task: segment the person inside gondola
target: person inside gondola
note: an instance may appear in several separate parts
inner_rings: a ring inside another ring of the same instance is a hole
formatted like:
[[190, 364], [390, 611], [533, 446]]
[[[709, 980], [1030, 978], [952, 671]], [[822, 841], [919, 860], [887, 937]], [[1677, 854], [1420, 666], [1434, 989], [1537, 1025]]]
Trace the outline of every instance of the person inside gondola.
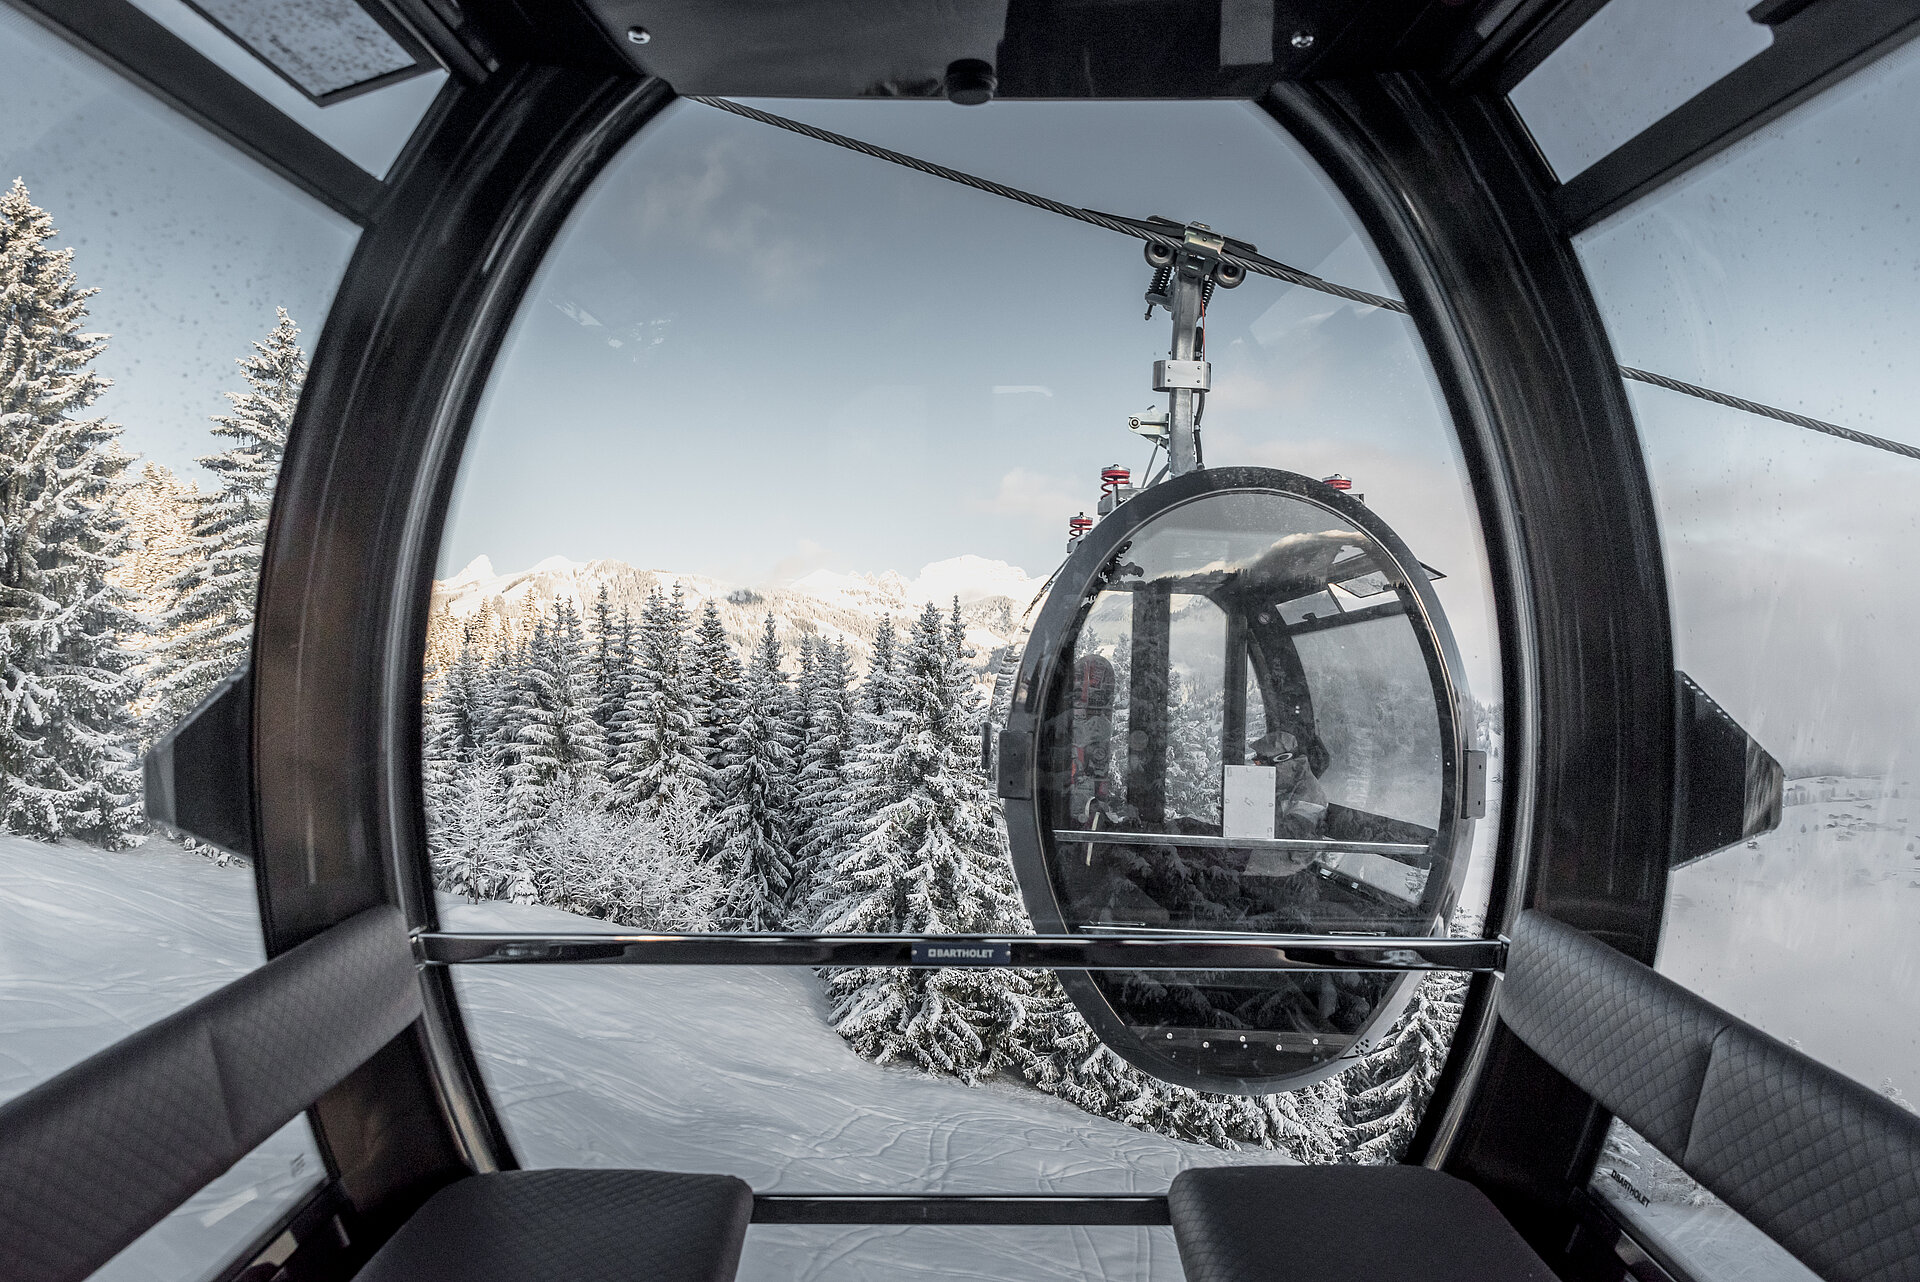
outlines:
[[1312, 765], [1312, 753], [1299, 736], [1287, 730], [1274, 730], [1250, 746], [1250, 764], [1274, 768], [1276, 772], [1275, 836], [1282, 838], [1310, 838], [1322, 835], [1328, 807], [1327, 796]]

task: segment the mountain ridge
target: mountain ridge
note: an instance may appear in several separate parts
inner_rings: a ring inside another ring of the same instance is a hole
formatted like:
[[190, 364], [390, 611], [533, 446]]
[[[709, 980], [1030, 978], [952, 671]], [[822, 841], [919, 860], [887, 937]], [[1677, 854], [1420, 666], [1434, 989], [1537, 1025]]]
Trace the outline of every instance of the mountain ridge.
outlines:
[[567, 600], [586, 617], [603, 586], [615, 611], [625, 608], [637, 616], [650, 592], [681, 589], [689, 612], [696, 615], [712, 601], [730, 638], [743, 653], [758, 640], [766, 615], [774, 618], [776, 635], [792, 664], [803, 636], [846, 643], [860, 669], [871, 658], [873, 639], [883, 619], [891, 618], [903, 630], [929, 601], [946, 611], [957, 596], [975, 660], [988, 670], [1016, 633], [1019, 620], [1042, 585], [1018, 566], [970, 554], [930, 563], [912, 580], [892, 569], [876, 573], [817, 570], [783, 587], [753, 588], [706, 576], [639, 567], [609, 557], [580, 562], [553, 555], [520, 572], [498, 573], [484, 553], [444, 580], [435, 581], [431, 597], [427, 665], [432, 672], [452, 660], [470, 624], [477, 630], [479, 643], [489, 649], [513, 642], [555, 600]]

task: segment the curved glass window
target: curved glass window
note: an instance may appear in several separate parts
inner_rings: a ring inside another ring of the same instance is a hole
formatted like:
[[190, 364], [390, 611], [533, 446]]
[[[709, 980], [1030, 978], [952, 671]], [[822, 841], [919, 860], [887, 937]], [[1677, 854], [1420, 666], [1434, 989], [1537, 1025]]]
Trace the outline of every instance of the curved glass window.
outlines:
[[[1015, 877], [996, 785], [980, 768], [981, 731], [995, 676], [1015, 666], [1077, 514], [1095, 521], [1104, 469], [1150, 478], [1155, 449], [1127, 426], [1154, 402], [1151, 365], [1168, 351], [1166, 322], [1140, 319], [1152, 273], [1134, 242], [688, 102], [670, 107], [612, 162], [570, 216], [515, 317], [469, 437], [442, 542], [425, 663], [425, 762], [432, 851], [444, 925], [458, 929], [1033, 934], [1037, 910]], [[1443, 1059], [1464, 984], [1453, 975], [1404, 986], [1421, 1013], [1340, 1045], [1337, 1069], [1371, 1063], [1396, 1084], [1357, 1102], [1359, 1072], [1286, 1094], [1224, 1097], [1152, 1076], [1109, 1052], [1050, 972], [462, 966], [454, 975], [481, 1064], [522, 1162], [734, 1170], [761, 1191], [1156, 1192], [1184, 1165], [1282, 1159], [1391, 1161], [1404, 1148]], [[1489, 573], [1453, 430], [1406, 317], [1260, 279], [1214, 295], [1207, 314], [1206, 461], [1352, 478], [1355, 496], [1445, 576], [1430, 585], [1459, 631], [1463, 685], [1481, 699], [1456, 737], [1499, 754], [1498, 666]], [[1195, 219], [1343, 284], [1392, 293], [1358, 222], [1302, 151], [1248, 104], [995, 104], [975, 110], [907, 101], [769, 104], [780, 113], [1094, 208]], [[1389, 608], [1403, 581], [1374, 560], [1363, 528], [1309, 590], [1265, 602], [1301, 668], [1292, 688], [1265, 658], [1241, 666], [1243, 766], [1278, 773], [1285, 699], [1311, 698], [1319, 714], [1321, 814], [1344, 848], [1246, 882], [1274, 889], [1314, 882], [1393, 923], [1445, 916], [1418, 867], [1353, 847], [1368, 823], [1380, 845], [1420, 847], [1447, 825], [1432, 776], [1441, 730], [1425, 657]], [[1171, 750], [1159, 824], [1221, 825], [1228, 642], [1223, 612], [1194, 584], [1168, 622], [1188, 721]], [[1156, 145], [1193, 152], [1192, 183], [1143, 200], [1131, 159]], [[951, 1264], [987, 1276], [1020, 1276], [1031, 1246], [982, 1233]], [[876, 1271], [913, 1266], [885, 1231], [803, 1229], [853, 1243]], [[1098, 604], [1085, 635], [1115, 663], [1131, 617], [1118, 601]], [[1491, 860], [1462, 881], [1460, 929], [1477, 934]], [[1117, 1230], [1133, 1259], [1173, 1261], [1148, 1230]], [[1161, 928], [1212, 929], [1198, 905], [1174, 905]], [[1234, 517], [1216, 535], [1216, 561], [1244, 554]], [[1282, 531], [1340, 528], [1281, 505]], [[1123, 781], [1129, 725], [1107, 740]], [[1063, 1245], [1073, 1277], [1100, 1265]], [[1305, 618], [1344, 609], [1345, 629]]]

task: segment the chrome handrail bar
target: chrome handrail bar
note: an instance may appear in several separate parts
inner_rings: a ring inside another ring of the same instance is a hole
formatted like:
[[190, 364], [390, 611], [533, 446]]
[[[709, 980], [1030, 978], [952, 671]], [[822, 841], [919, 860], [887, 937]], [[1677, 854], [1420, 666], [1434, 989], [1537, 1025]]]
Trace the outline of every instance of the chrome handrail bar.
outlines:
[[1506, 939], [1293, 934], [1251, 934], [1224, 938], [1220, 932], [1172, 939], [1165, 934], [1031, 935], [679, 934], [632, 932], [554, 934], [424, 931], [413, 936], [417, 959], [427, 965], [518, 964], [718, 965], [837, 967], [862, 966], [933, 968], [1013, 967], [1037, 969], [1108, 971], [1442, 971], [1498, 973], [1506, 966]]

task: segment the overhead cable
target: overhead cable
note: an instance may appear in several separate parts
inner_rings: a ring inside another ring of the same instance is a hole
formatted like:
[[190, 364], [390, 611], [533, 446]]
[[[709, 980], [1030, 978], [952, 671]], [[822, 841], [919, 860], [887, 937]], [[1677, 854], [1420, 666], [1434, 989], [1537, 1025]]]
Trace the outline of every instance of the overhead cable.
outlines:
[[1691, 396], [1727, 407], [1915, 459], [1920, 461], [1920, 448], [1858, 431], [1654, 373], [1622, 365], [1618, 367], [1625, 378]]
[[[1129, 220], [1068, 204], [806, 124], [718, 97], [690, 97], [689, 100], [1007, 199], [1125, 235], [1178, 250], [1183, 242], [1177, 237], [1157, 232]], [[1408, 309], [1402, 301], [1342, 286], [1258, 254], [1219, 253], [1221, 260], [1242, 266], [1247, 271], [1375, 307], [1403, 313]]]
[[[742, 117], [1107, 230], [1176, 249], [1183, 241], [1139, 222], [1072, 205], [758, 109], [725, 98], [697, 96], [687, 99]], [[1872, 435], [1666, 376], [1622, 365], [1618, 369], [1625, 378], [1920, 461], [1920, 448]], [[1253, 273], [1340, 298], [1404, 315], [1410, 310], [1404, 301], [1343, 286], [1261, 255], [1222, 253], [1218, 257]]]

